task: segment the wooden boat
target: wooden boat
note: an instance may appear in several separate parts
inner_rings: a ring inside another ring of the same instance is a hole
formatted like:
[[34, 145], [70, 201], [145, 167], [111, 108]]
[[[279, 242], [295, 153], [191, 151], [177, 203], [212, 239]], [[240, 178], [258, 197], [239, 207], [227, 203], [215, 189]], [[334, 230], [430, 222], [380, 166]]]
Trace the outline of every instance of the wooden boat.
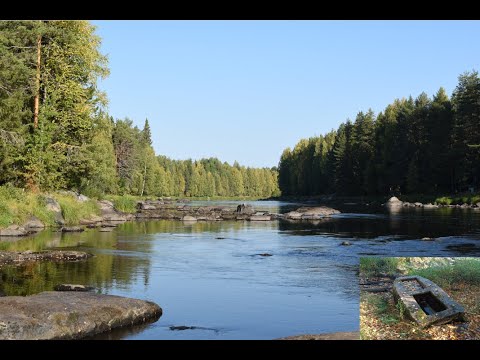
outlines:
[[398, 277], [394, 282], [393, 287], [393, 291], [394, 297], [397, 303], [401, 303], [407, 316], [424, 328], [434, 325], [444, 324], [456, 320], [465, 321], [464, 312], [464, 308], [452, 299], [446, 292], [433, 282], [425, 278], [417, 276]]

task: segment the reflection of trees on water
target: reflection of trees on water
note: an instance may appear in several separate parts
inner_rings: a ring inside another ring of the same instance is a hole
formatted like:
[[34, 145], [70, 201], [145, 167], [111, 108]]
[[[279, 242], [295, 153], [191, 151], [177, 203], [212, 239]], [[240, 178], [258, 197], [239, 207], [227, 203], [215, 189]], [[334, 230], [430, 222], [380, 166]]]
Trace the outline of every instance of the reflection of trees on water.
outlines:
[[324, 235], [344, 237], [352, 237], [370, 239], [382, 236], [391, 236], [398, 235], [410, 239], [421, 239], [425, 237], [432, 238], [471, 234], [479, 234], [480, 222], [480, 213], [478, 212], [447, 208], [432, 210], [412, 209], [393, 214], [364, 216], [352, 215], [344, 215], [311, 222], [301, 221], [280, 221], [279, 226], [279, 231], [287, 231], [293, 235]]
[[[7, 250], [16, 251], [32, 250], [36, 251], [43, 250], [52, 246], [58, 248], [68, 248], [95, 253], [94, 257], [85, 261], [60, 263], [46, 262], [31, 263], [20, 266], [6, 266], [0, 270], [1, 281], [0, 287], [7, 295], [24, 295], [53, 290], [54, 286], [61, 283], [83, 284], [93, 286], [101, 291], [108, 291], [114, 285], [118, 287], [127, 287], [138, 282], [148, 286], [150, 271], [150, 261], [147, 255], [138, 253], [138, 249], [134, 243], [125, 247], [124, 244], [119, 243], [115, 232], [103, 233], [96, 231], [87, 231], [83, 233], [60, 234], [47, 231], [32, 238], [20, 240], [14, 243], [9, 243]], [[142, 251], [147, 253], [151, 251], [151, 242], [141, 242]], [[126, 252], [115, 252], [119, 247]], [[133, 250], [136, 253], [128, 253]]]

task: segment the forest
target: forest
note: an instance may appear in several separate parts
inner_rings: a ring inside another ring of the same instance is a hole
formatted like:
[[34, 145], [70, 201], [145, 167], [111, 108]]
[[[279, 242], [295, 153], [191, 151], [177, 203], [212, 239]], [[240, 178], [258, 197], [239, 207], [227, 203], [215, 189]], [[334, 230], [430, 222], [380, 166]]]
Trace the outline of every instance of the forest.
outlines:
[[459, 76], [457, 85], [450, 99], [442, 87], [431, 99], [426, 93], [422, 93], [416, 98], [409, 97], [395, 100], [376, 116], [372, 110], [358, 113], [354, 121], [348, 120], [340, 125], [338, 129], [323, 135], [300, 140], [293, 149], [285, 148], [279, 163], [279, 184], [282, 195], [301, 195], [308, 196], [326, 194], [354, 195], [449, 194], [465, 192], [478, 192], [480, 188], [480, 79], [477, 71], [471, 71]]
[[142, 196], [233, 197], [239, 196], [268, 197], [279, 195], [277, 169], [244, 167], [235, 162], [233, 166], [214, 158], [198, 160], [173, 160], [156, 154], [152, 146], [152, 136], [148, 119], [141, 130], [129, 119], [113, 119], [107, 112], [107, 96], [98, 87], [98, 80], [109, 76], [108, 59], [99, 51], [101, 40], [95, 33], [95, 27], [87, 21], [0, 21], [0, 185], [7, 185], [37, 192], [64, 189], [72, 189], [93, 197], [100, 197], [106, 194], [126, 194]]

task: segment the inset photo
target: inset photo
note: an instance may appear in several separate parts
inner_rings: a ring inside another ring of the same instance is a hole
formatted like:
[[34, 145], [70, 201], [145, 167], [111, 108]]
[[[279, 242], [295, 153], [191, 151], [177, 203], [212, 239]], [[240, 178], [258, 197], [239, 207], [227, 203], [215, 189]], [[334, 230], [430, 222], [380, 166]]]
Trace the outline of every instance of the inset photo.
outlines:
[[360, 335], [362, 340], [480, 340], [480, 258], [458, 257], [361, 257], [360, 262]]

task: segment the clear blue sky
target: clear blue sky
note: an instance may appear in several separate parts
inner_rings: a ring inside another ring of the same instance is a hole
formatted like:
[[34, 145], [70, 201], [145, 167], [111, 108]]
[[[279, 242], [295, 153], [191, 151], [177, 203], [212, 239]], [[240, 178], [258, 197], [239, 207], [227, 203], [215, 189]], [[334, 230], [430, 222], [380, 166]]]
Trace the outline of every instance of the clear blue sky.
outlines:
[[155, 152], [177, 159], [195, 159], [214, 156], [231, 164], [235, 160], [248, 166], [276, 166], [284, 148], [294, 146], [300, 139], [327, 132], [349, 118], [354, 119], [358, 111], [372, 108], [376, 114], [397, 97], [416, 96], [423, 91], [432, 96], [442, 85], [450, 95], [457, 84], [457, 76], [467, 70], [480, 70], [480, 21], [94, 21], [99, 35], [103, 38], [102, 51], [108, 55], [111, 75], [99, 85], [108, 93], [110, 114], [116, 118], [130, 117], [141, 128], [147, 116], [152, 128]]

